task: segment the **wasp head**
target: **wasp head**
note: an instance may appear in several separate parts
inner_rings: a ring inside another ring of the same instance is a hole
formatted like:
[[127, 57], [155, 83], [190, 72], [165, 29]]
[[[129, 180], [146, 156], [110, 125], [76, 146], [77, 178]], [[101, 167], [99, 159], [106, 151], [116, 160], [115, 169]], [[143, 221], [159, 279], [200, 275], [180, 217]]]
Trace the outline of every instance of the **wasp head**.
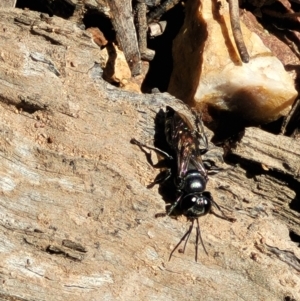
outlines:
[[189, 218], [193, 219], [205, 215], [210, 212], [213, 201], [213, 200], [209, 192], [205, 192], [201, 193], [191, 193], [186, 195], [181, 198], [181, 208], [184, 212], [184, 215]]

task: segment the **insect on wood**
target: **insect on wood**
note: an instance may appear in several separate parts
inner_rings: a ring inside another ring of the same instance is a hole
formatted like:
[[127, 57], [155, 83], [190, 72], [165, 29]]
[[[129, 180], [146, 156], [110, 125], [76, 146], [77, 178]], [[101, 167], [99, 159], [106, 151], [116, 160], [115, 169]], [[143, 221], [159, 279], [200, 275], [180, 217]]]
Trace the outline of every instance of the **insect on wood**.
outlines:
[[146, 145], [132, 138], [131, 143], [137, 145], [141, 148], [153, 150], [163, 157], [168, 168], [160, 173], [153, 182], [147, 187], [150, 188], [157, 184], [161, 184], [171, 177], [173, 177], [176, 190], [176, 198], [165, 215], [171, 215], [175, 209], [179, 211], [190, 220], [192, 223], [187, 231], [172, 251], [169, 258], [169, 261], [173, 254], [180, 244], [185, 240], [184, 246], [181, 252], [184, 253], [186, 245], [193, 228], [194, 223], [196, 220], [196, 234], [195, 259], [197, 262], [198, 254], [198, 244], [200, 240], [206, 254], [208, 254], [202, 240], [198, 218], [205, 215], [210, 212], [212, 205], [215, 206], [222, 212], [219, 206], [213, 199], [210, 192], [206, 191], [206, 186], [208, 179], [208, 175], [215, 173], [219, 170], [216, 166], [209, 166], [205, 160], [202, 160], [202, 155], [208, 151], [208, 143], [200, 117], [195, 114], [196, 119], [195, 128], [184, 115], [167, 106], [165, 114], [164, 131], [167, 142], [171, 150], [170, 154], [158, 148]]

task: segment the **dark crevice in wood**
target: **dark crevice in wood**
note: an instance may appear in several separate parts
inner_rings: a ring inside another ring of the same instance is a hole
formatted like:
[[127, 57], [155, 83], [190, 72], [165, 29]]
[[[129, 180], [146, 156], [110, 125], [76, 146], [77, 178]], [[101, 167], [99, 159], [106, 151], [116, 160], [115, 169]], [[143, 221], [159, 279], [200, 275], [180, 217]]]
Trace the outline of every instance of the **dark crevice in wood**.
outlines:
[[284, 299], [284, 301], [297, 301], [297, 300], [290, 296], [285, 296]]
[[295, 211], [300, 212], [300, 200], [298, 197], [297, 199], [295, 198], [289, 205], [290, 209], [294, 210]]
[[25, 99], [22, 97], [20, 97], [20, 102], [16, 103], [14, 100], [7, 97], [3, 96], [0, 95], [0, 102], [4, 103], [8, 105], [12, 105], [13, 106], [20, 111], [27, 112], [25, 113], [33, 114], [38, 111], [42, 111], [46, 110], [46, 106], [43, 106], [32, 102], [35, 100]]
[[56, 246], [50, 245], [44, 250], [51, 255], [61, 255], [69, 259], [76, 261], [81, 261], [83, 258], [81, 254], [76, 254], [73, 252], [74, 254], [71, 254], [60, 248]]
[[211, 141], [216, 144], [226, 140], [236, 141], [240, 139], [241, 133], [245, 128], [245, 121], [239, 116], [230, 112], [226, 111], [221, 111], [212, 106], [208, 106], [205, 110], [204, 114], [208, 113], [207, 114], [213, 118], [210, 121], [204, 120], [205, 125], [214, 132], [214, 136]]
[[37, 1], [23, 0], [17, 0], [16, 5], [17, 8], [26, 9], [24, 8], [29, 9], [31, 10], [49, 14], [50, 18], [54, 15], [64, 18], [68, 18], [72, 16], [74, 12], [75, 8], [75, 5], [72, 5], [72, 3], [68, 1], [60, 0], [56, 1], [42, 0]]
[[[299, 135], [299, 131], [300, 127], [299, 128], [300, 120], [300, 99], [298, 98], [295, 102], [293, 107], [291, 111], [289, 112], [288, 116], [285, 117], [281, 132], [289, 136], [296, 137]], [[298, 71], [299, 69], [298, 76], [298, 80], [300, 83], [300, 66], [297, 66]]]
[[96, 27], [100, 29], [103, 34], [108, 41], [115, 41], [116, 37], [116, 33], [113, 27], [111, 20], [105, 15], [99, 11], [95, 9], [91, 8], [90, 9], [88, 8], [85, 13], [82, 21], [86, 28], [92, 27]]
[[266, 170], [265, 172], [262, 167], [259, 163], [241, 158], [237, 155], [233, 154], [229, 154], [224, 157], [224, 161], [228, 164], [233, 166], [238, 164], [239, 166], [245, 170], [246, 177], [250, 179], [263, 174], [266, 174]]
[[30, 33], [34, 35], [38, 35], [44, 37], [46, 41], [50, 42], [52, 45], [56, 45], [60, 46], [63, 45], [60, 41], [50, 37], [50, 36], [40, 31], [42, 30], [38, 29], [32, 29], [31, 28]]
[[154, 59], [150, 63], [150, 67], [142, 86], [142, 91], [145, 93], [149, 93], [154, 88], [158, 88], [161, 93], [167, 91], [171, 74], [173, 69], [172, 51], [172, 47], [173, 41], [180, 29], [183, 23], [184, 19], [184, 7], [181, 5], [176, 5], [176, 6], [164, 14], [160, 21], [166, 21], [167, 25], [165, 30], [163, 34], [157, 37], [153, 38], [149, 38], [147, 43], [149, 48], [155, 51], [155, 55]]
[[15, 105], [16, 108], [21, 111], [26, 112], [30, 114], [33, 114], [38, 111], [42, 111], [46, 109], [45, 108], [40, 106], [39, 105], [30, 103], [24, 100], [22, 100], [19, 104]]
[[290, 237], [292, 241], [298, 243], [298, 247], [300, 247], [300, 235], [295, 232], [291, 230], [289, 233]]
[[277, 120], [267, 124], [261, 126], [262, 129], [270, 133], [277, 134], [275, 135], [280, 134], [281, 129], [283, 122], [284, 117], [282, 117]]

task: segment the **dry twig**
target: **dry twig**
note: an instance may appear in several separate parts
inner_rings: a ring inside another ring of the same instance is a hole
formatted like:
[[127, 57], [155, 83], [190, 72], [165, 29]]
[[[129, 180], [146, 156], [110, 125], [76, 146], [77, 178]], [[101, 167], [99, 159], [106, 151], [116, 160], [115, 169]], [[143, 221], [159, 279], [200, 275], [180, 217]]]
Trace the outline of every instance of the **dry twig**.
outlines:
[[229, 0], [229, 8], [231, 25], [234, 38], [237, 47], [242, 61], [245, 63], [249, 63], [249, 55], [244, 42], [242, 33], [240, 25], [239, 14], [239, 8], [238, 1], [236, 0]]

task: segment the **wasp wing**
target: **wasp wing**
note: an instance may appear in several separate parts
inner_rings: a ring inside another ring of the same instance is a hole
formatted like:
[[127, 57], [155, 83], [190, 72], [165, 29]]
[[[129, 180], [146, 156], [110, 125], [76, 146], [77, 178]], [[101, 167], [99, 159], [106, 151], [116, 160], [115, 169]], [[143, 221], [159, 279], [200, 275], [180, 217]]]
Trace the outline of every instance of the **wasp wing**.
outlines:
[[197, 131], [196, 131], [187, 118], [183, 115], [177, 112], [171, 107], [167, 106], [166, 110], [165, 133], [168, 144], [170, 145], [176, 154], [177, 164], [177, 173], [179, 177], [184, 177], [188, 169], [196, 169], [203, 174], [206, 178], [207, 173], [202, 161], [201, 157], [202, 149], [200, 149], [200, 139], [203, 139], [202, 135]]

